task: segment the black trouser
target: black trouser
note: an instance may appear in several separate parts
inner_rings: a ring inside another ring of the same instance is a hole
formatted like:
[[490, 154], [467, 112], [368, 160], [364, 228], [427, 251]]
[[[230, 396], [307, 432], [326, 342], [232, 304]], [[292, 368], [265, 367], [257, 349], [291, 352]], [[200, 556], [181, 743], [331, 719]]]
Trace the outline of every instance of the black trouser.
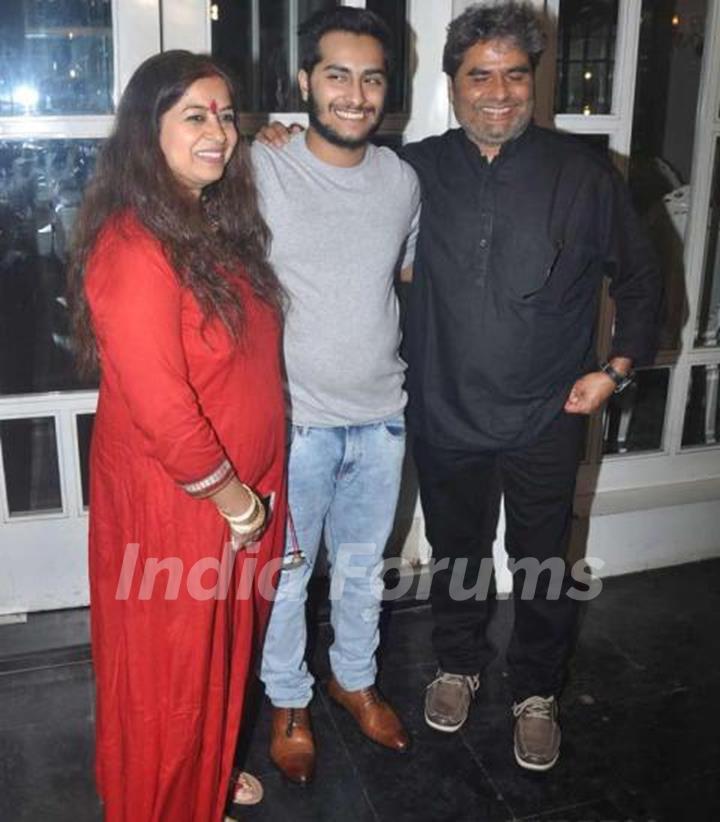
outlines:
[[[559, 691], [576, 621], [577, 602], [565, 595], [572, 582], [565, 563], [570, 534], [574, 491], [582, 438], [583, 418], [562, 413], [530, 447], [499, 452], [446, 450], [416, 439], [414, 449], [427, 534], [436, 564], [447, 557], [450, 567], [433, 573], [431, 602], [434, 620], [433, 643], [442, 671], [472, 675], [482, 670], [495, 654], [485, 635], [494, 593], [486, 596], [481, 583], [471, 598], [458, 599], [459, 582], [466, 591], [476, 586], [481, 572], [486, 580], [495, 533], [499, 492], [504, 494], [506, 521], [506, 549], [511, 560], [529, 559], [529, 572], [519, 570], [512, 575], [515, 621], [507, 655], [516, 702], [534, 694], [548, 696]], [[457, 560], [467, 561], [464, 576]], [[545, 560], [547, 564], [543, 572], [534, 573]]]

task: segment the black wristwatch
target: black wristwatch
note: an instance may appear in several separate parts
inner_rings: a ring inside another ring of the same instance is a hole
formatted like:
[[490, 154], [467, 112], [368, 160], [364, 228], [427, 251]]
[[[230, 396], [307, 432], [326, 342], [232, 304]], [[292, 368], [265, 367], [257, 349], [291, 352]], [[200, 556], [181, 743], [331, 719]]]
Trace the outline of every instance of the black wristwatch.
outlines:
[[627, 374], [621, 374], [612, 367], [609, 362], [605, 362], [600, 366], [600, 370], [611, 378], [615, 385], [614, 393], [618, 394], [625, 390], [634, 381], [635, 373], [632, 368]]

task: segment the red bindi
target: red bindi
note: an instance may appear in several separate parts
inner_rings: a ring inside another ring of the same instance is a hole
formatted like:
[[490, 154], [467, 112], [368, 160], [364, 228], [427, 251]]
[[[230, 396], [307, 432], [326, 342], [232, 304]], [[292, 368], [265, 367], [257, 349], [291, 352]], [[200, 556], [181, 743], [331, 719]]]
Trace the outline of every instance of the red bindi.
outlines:
[[209, 108], [210, 112], [214, 115], [218, 115], [218, 106], [217, 101], [213, 99], [213, 100], [210, 101]]

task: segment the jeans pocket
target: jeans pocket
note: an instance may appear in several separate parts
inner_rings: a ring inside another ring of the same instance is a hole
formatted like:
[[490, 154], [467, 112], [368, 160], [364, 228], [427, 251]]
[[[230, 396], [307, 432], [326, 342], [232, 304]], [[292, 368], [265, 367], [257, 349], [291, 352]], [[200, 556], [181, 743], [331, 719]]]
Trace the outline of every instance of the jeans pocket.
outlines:
[[288, 446], [292, 445], [296, 439], [307, 436], [309, 432], [308, 426], [291, 424], [289, 427], [289, 439]]
[[395, 441], [404, 441], [405, 437], [405, 422], [403, 417], [397, 417], [385, 421], [381, 424], [386, 435], [391, 439]]

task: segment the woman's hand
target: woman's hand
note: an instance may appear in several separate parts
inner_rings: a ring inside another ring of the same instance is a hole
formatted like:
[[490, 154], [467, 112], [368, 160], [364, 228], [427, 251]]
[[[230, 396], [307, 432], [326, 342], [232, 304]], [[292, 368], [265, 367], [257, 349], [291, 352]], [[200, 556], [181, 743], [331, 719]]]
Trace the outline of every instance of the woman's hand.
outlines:
[[258, 541], [262, 535], [267, 524], [267, 512], [263, 500], [251, 489], [235, 478], [230, 483], [211, 497], [217, 506], [220, 513], [229, 523], [232, 539], [232, 546], [235, 550]]

